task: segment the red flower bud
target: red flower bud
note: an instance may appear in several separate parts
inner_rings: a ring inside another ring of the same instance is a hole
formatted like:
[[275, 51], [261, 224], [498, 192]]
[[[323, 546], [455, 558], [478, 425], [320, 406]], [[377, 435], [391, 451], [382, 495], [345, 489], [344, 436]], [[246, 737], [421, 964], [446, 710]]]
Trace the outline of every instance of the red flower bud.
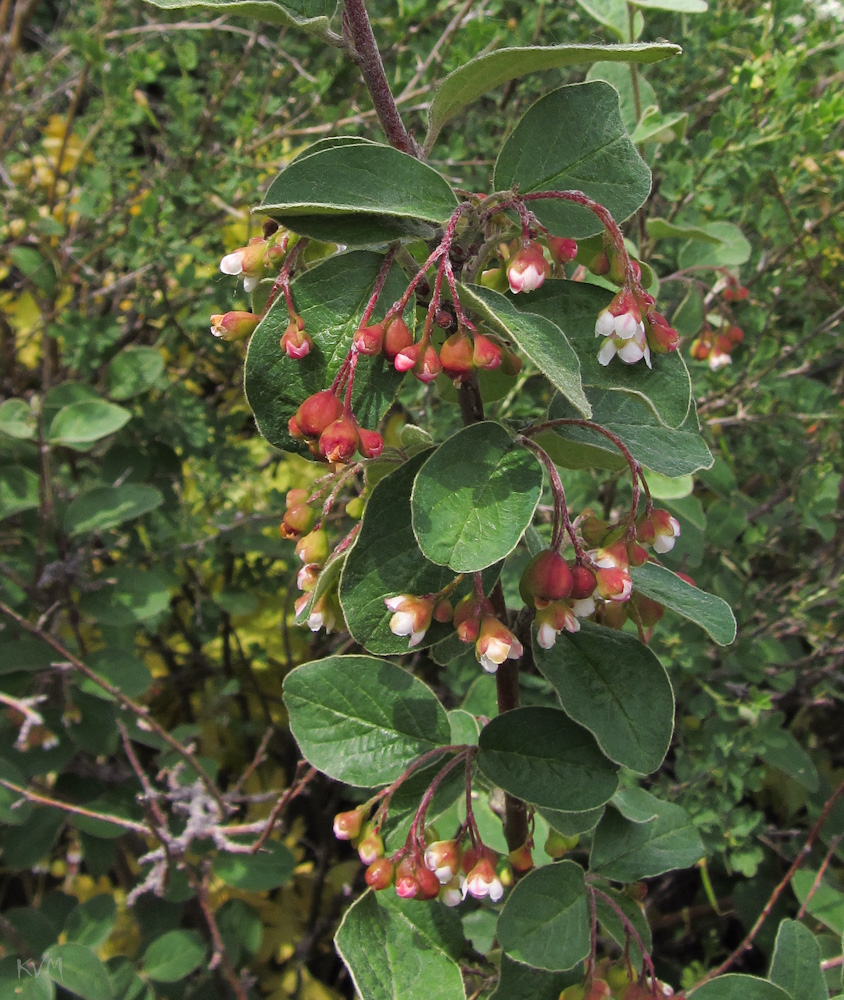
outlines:
[[359, 448], [361, 455], [365, 458], [377, 458], [383, 450], [384, 446], [384, 441], [379, 432], [358, 428], [359, 441]]
[[644, 565], [648, 560], [648, 554], [642, 545], [635, 541], [632, 541], [627, 544], [627, 554], [630, 565], [636, 567]]
[[677, 332], [661, 314], [651, 310], [645, 318], [645, 327], [648, 344], [654, 353], [664, 354], [676, 350], [679, 340], [679, 336]]
[[447, 623], [453, 621], [454, 611], [451, 602], [446, 598], [441, 598], [436, 604], [434, 608], [433, 615], [434, 620], [443, 623]]
[[475, 642], [479, 636], [481, 618], [493, 615], [494, 613], [491, 602], [485, 598], [477, 598], [474, 594], [470, 594], [459, 601], [454, 611], [453, 622], [459, 638], [464, 642]]
[[553, 601], [559, 601], [569, 597], [572, 591], [573, 581], [571, 570], [565, 560], [558, 552], [549, 549], [541, 552], [530, 561], [523, 572], [519, 586], [521, 596], [529, 607], [541, 608]]
[[594, 593], [597, 583], [594, 573], [588, 567], [581, 565], [576, 565], [572, 571], [573, 582], [570, 597], [574, 600], [583, 600], [589, 598]]
[[309, 438], [318, 438], [327, 427], [342, 416], [343, 406], [339, 398], [330, 390], [323, 390], [308, 397], [300, 406], [294, 418], [302, 434]]
[[413, 372], [414, 376], [420, 381], [426, 384], [434, 380], [442, 372], [442, 366], [437, 352], [433, 346], [429, 345], [414, 367]]
[[288, 507], [284, 514], [281, 526], [281, 536], [287, 539], [297, 538], [312, 530], [316, 520], [316, 512], [305, 503], [298, 503], [291, 507]]
[[386, 888], [392, 884], [395, 870], [393, 863], [386, 858], [381, 858], [374, 862], [367, 868], [364, 876], [367, 885], [376, 890], [381, 890]]
[[357, 426], [351, 417], [342, 416], [327, 427], [319, 437], [319, 452], [328, 461], [334, 463], [347, 463], [357, 451], [360, 441]]
[[251, 335], [259, 323], [261, 318], [249, 312], [243, 311], [231, 311], [224, 314], [216, 314], [211, 316], [211, 333], [217, 338], [228, 342], [242, 340]]
[[744, 338], [743, 330], [739, 326], [730, 325], [726, 331], [726, 335], [734, 345], [742, 342]]
[[450, 378], [456, 381], [466, 380], [474, 370], [472, 341], [462, 329], [445, 340], [440, 350], [439, 356], [443, 371]]
[[596, 574], [597, 582], [597, 592], [604, 600], [618, 602], [622, 602], [628, 600], [632, 591], [632, 582], [628, 570], [622, 567], [604, 567], [598, 569]]
[[289, 418], [288, 423], [288, 432], [292, 438], [299, 440], [303, 440], [305, 436], [301, 430], [294, 416]]
[[392, 362], [402, 350], [412, 344], [413, 338], [409, 329], [401, 317], [397, 315], [386, 325], [382, 350], [384, 354]]

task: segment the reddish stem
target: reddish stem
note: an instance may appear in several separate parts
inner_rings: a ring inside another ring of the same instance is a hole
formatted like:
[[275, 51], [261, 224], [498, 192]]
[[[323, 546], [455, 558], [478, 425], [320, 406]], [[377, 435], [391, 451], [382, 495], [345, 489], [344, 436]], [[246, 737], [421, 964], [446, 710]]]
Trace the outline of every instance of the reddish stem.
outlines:
[[432, 781], [421, 800], [408, 834], [407, 846], [420, 848], [424, 851], [424, 839], [420, 835], [420, 829], [424, 834], [424, 822], [426, 812], [437, 790], [449, 773], [459, 764], [463, 761], [464, 757], [468, 760], [476, 748], [467, 747], [445, 764]]
[[559, 553], [562, 544], [564, 532], [568, 534], [574, 546], [577, 562], [581, 563], [584, 559], [584, 552], [570, 519], [567, 506], [564, 488], [561, 478], [554, 462], [544, 449], [537, 443], [523, 436], [516, 439], [518, 443], [522, 444], [534, 453], [544, 464], [549, 476], [554, 502], [554, 525], [551, 543], [552, 550]]
[[264, 309], [260, 316], [266, 316], [278, 295], [279, 291], [283, 291], [287, 305], [289, 316], [293, 317], [296, 313], [290, 290], [291, 274], [309, 241], [307, 237], [302, 237], [288, 254], [268, 296]]

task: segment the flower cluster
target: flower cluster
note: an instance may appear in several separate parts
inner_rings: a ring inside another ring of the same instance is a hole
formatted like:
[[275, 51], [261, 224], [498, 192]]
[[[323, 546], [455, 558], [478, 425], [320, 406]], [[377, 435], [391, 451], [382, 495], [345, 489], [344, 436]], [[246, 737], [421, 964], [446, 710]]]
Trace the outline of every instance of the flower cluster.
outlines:
[[735, 325], [729, 325], [722, 328], [723, 332], [717, 333], [707, 325], [690, 344], [690, 355], [694, 360], [708, 361], [709, 366], [713, 371], [719, 368], [732, 363], [732, 352], [744, 339], [743, 329]]
[[557, 636], [563, 630], [573, 633], [580, 630], [579, 619], [594, 614], [595, 603], [592, 597], [597, 584], [595, 573], [586, 566], [576, 562], [571, 568], [558, 551], [549, 549], [541, 552], [530, 561], [523, 572], [520, 582], [520, 593], [527, 606], [536, 608], [537, 640], [542, 648], [549, 649], [555, 644]]
[[678, 342], [678, 334], [662, 315], [653, 309], [654, 301], [652, 296], [640, 289], [634, 290], [626, 285], [616, 295], [608, 307], [600, 312], [596, 322], [595, 336], [606, 338], [598, 354], [599, 363], [605, 367], [616, 355], [627, 364], [633, 364], [644, 359], [648, 367], [652, 367], [652, 353], [667, 353], [676, 349]]
[[[226, 275], [243, 277], [244, 291], [251, 293], [263, 278], [278, 270], [292, 245], [291, 236], [285, 229], [275, 228], [268, 236], [252, 238], [247, 246], [238, 248], [224, 256], [219, 263], [220, 271]], [[268, 228], [273, 229], [274, 223], [269, 223]]]

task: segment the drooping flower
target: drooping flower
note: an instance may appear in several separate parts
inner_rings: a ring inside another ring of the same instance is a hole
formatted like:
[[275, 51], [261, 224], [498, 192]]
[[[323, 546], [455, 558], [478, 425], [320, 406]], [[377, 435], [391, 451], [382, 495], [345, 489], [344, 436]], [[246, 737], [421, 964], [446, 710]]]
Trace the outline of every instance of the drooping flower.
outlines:
[[497, 902], [503, 897], [504, 891], [503, 886], [496, 874], [494, 867], [487, 858], [483, 856], [466, 876], [463, 885], [463, 899], [468, 894], [478, 899], [488, 898], [493, 902]]
[[523, 654], [523, 646], [513, 633], [496, 618], [491, 615], [482, 619], [475, 650], [477, 658], [484, 670], [490, 673], [495, 673], [500, 665], [508, 659], [519, 659]]
[[408, 594], [403, 594], [385, 599], [386, 608], [393, 612], [389, 625], [391, 631], [398, 636], [410, 636], [409, 643], [409, 648], [416, 646], [421, 642], [431, 623], [434, 607], [434, 601], [430, 596], [420, 597]]
[[513, 293], [530, 292], [540, 287], [551, 271], [550, 265], [543, 254], [541, 246], [535, 242], [531, 242], [526, 246], [522, 247], [507, 263], [507, 277], [510, 289]]

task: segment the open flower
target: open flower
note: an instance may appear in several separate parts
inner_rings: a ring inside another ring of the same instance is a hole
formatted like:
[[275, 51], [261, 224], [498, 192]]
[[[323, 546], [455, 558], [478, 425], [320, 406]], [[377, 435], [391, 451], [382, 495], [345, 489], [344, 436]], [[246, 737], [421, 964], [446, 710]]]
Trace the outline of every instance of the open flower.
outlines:
[[489, 616], [482, 619], [476, 646], [476, 657], [485, 671], [495, 673], [500, 665], [507, 659], [518, 659], [524, 654], [522, 645], [512, 632], [495, 617]]
[[478, 899], [488, 898], [493, 902], [499, 901], [503, 896], [504, 892], [502, 882], [498, 879], [494, 867], [486, 857], [480, 859], [474, 867], [466, 876], [462, 887], [463, 899], [468, 894]]
[[507, 263], [507, 277], [510, 289], [514, 293], [529, 292], [540, 287], [551, 271], [550, 265], [543, 254], [541, 246], [535, 242], [531, 242], [516, 253]]
[[385, 603], [388, 609], [393, 612], [389, 625], [391, 631], [398, 636], [410, 636], [409, 643], [409, 648], [416, 646], [421, 642], [431, 623], [434, 607], [434, 600], [430, 597], [419, 597], [408, 594], [404, 594], [385, 599]]

